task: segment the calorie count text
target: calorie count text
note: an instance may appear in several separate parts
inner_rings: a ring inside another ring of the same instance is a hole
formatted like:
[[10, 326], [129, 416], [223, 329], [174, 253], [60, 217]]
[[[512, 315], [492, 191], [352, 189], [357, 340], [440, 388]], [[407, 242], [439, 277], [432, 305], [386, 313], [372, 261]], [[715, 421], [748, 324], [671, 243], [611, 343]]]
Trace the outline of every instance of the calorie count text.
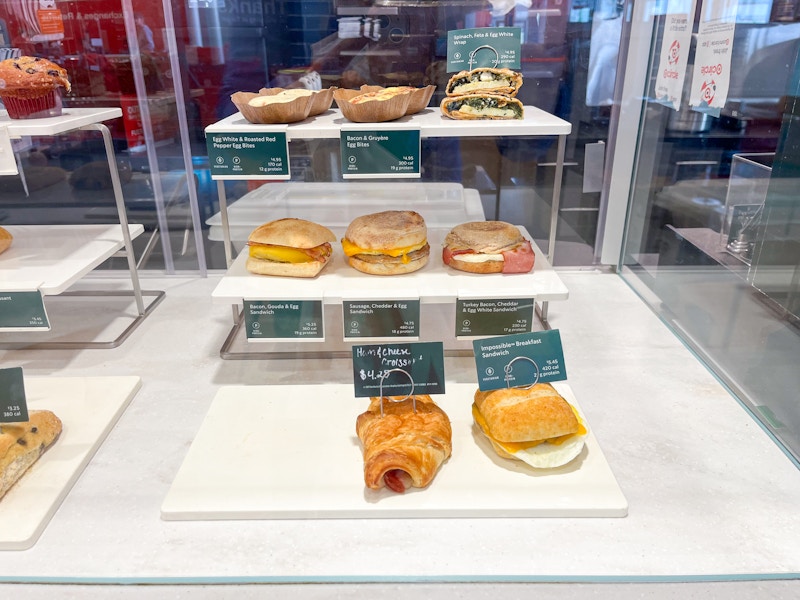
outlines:
[[22, 408], [18, 405], [7, 406], [4, 411], [3, 409], [2, 415], [4, 418], [8, 418], [21, 417], [23, 413], [22, 412]]

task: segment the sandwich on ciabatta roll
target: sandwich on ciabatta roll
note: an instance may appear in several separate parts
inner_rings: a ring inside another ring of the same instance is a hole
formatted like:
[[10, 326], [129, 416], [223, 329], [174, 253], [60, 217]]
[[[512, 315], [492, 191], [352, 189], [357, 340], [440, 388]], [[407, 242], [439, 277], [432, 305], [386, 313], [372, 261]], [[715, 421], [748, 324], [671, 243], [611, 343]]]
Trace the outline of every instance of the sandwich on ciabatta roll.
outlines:
[[502, 457], [520, 460], [535, 468], [555, 468], [569, 463], [579, 455], [584, 447], [587, 429], [578, 411], [563, 398], [550, 384], [540, 383], [528, 388], [507, 388], [485, 392], [478, 390], [475, 394], [472, 410], [474, 419], [481, 431], [490, 441], [495, 452]]
[[361, 272], [377, 275], [393, 275], [409, 273], [420, 269], [427, 263], [430, 249], [427, 239], [427, 228], [423, 217], [415, 211], [385, 211], [357, 217], [349, 224], [341, 245], [350, 265]]
[[445, 238], [442, 254], [443, 262], [450, 267], [461, 271], [484, 274], [489, 273], [527, 273], [533, 269], [535, 258], [530, 241], [524, 238], [518, 228], [508, 223], [500, 221], [475, 221], [461, 224], [453, 228]]
[[321, 272], [332, 256], [331, 242], [336, 241], [336, 236], [326, 227], [306, 220], [294, 218], [285, 218], [263, 224], [252, 232], [248, 241], [248, 256], [246, 264], [247, 270], [255, 274], [279, 276], [312, 278]]

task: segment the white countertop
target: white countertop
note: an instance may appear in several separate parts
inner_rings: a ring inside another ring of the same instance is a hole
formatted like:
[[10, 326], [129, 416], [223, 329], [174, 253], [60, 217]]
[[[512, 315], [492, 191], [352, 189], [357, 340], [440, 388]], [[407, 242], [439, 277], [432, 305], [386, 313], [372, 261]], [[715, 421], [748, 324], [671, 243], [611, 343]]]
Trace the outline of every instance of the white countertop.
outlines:
[[[210, 301], [219, 279], [143, 279], [143, 287], [167, 289], [167, 298], [122, 346], [113, 350], [1, 352], [0, 365], [23, 367], [26, 375], [90, 376], [133, 375], [142, 377], [141, 389], [32, 549], [0, 553], [0, 581], [164, 583], [425, 582], [595, 582], [797, 578], [800, 573], [800, 472], [763, 430], [615, 274], [561, 272], [571, 297], [550, 307], [550, 324], [561, 331], [570, 386], [587, 417], [630, 507], [626, 518], [523, 518], [329, 519], [189, 522], [160, 520], [159, 509], [219, 387], [233, 385], [348, 383], [349, 360], [220, 360], [218, 353], [231, 324], [231, 311]], [[447, 358], [447, 380], [464, 383], [476, 381], [472, 358]], [[95, 284], [91, 276], [77, 285]]]

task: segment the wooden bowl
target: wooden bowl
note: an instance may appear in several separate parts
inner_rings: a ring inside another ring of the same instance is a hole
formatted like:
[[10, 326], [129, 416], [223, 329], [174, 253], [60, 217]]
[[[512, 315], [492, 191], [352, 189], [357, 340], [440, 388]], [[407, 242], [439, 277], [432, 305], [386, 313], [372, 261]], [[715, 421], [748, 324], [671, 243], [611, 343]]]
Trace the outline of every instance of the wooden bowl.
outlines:
[[231, 95], [231, 99], [237, 108], [248, 121], [255, 124], [286, 124], [301, 121], [307, 118], [312, 106], [313, 95], [297, 96], [286, 102], [273, 103], [263, 106], [253, 106], [248, 103], [259, 96], [274, 96], [284, 90], [272, 91], [277, 89], [275, 87], [265, 91], [270, 93], [237, 92]]

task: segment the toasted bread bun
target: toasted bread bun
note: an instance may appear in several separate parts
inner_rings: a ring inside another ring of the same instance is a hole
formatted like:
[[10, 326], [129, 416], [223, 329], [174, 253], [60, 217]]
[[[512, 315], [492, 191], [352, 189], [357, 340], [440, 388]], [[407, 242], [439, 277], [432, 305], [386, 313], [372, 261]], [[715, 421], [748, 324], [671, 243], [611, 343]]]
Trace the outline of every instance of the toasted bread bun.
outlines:
[[12, 234], [7, 230], [0, 226], [0, 253], [2, 253], [10, 247], [13, 240]]
[[328, 242], [336, 241], [336, 236], [326, 227], [306, 220], [294, 218], [285, 218], [266, 223], [260, 226], [253, 231], [247, 240], [251, 242], [309, 249]]
[[360, 216], [352, 221], [345, 232], [345, 239], [362, 249], [382, 251], [411, 246], [424, 243], [427, 236], [427, 229], [424, 219], [420, 214], [413, 211], [403, 211], [391, 210]]
[[326, 227], [303, 219], [285, 218], [263, 224], [252, 232], [248, 239], [249, 253], [246, 263], [247, 270], [256, 274], [307, 278], [316, 277], [329, 261], [331, 256], [331, 242], [335, 241], [335, 235]]
[[[447, 266], [462, 271], [481, 274], [509, 272], [528, 272], [527, 264], [516, 268], [517, 263], [512, 260], [513, 252], [528, 252], [527, 248], [520, 248], [526, 241], [518, 228], [511, 224], [500, 221], [477, 221], [464, 223], [456, 226], [445, 237], [443, 251], [443, 261]], [[532, 253], [529, 257], [532, 266]], [[507, 257], [513, 262], [508, 264]]]
[[348, 258], [348, 263], [354, 268], [365, 273], [379, 275], [393, 275], [409, 273], [418, 270], [427, 264], [430, 248], [427, 242], [427, 229], [423, 216], [413, 211], [385, 211], [358, 217], [351, 222], [342, 241], [343, 249]]
[[485, 392], [477, 390], [474, 397], [475, 406], [482, 415], [493, 438], [502, 442], [528, 442], [542, 440], [577, 433], [581, 425], [569, 404], [549, 383], [539, 383], [528, 389], [520, 388], [507, 388]]
[[460, 224], [453, 228], [446, 236], [444, 242], [452, 251], [465, 250], [471, 250], [482, 253], [491, 254], [499, 253], [512, 248], [523, 241], [523, 237], [519, 229], [513, 225], [502, 221], [477, 221]]

